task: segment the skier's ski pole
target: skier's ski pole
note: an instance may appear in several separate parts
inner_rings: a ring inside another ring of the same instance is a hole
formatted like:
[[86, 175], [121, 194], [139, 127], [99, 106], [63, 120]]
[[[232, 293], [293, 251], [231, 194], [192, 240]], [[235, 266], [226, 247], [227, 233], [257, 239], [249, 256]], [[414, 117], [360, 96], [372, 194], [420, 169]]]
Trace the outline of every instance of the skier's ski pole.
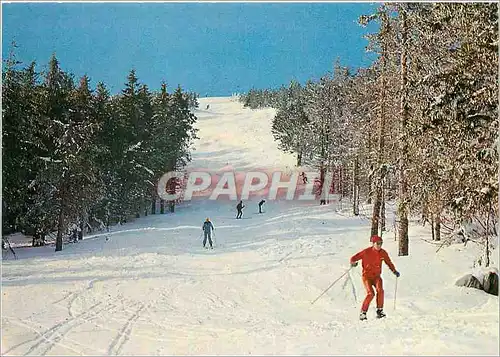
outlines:
[[352, 288], [352, 292], [355, 300], [357, 302], [356, 292], [354, 284], [351, 276], [350, 273], [347, 276], [347, 278], [344, 283], [342, 287], [342, 289], [345, 289], [348, 283], [350, 283]]
[[394, 311], [396, 308], [396, 302], [397, 286], [398, 278], [396, 278], [395, 290], [394, 299]]
[[326, 289], [313, 301], [312, 300], [311, 305], [313, 304], [322, 296], [336, 283], [349, 272], [352, 268], [352, 267], [347, 270], [338, 278]]
[[354, 297], [356, 304], [357, 302], [356, 290], [354, 284], [354, 283], [350, 274], [348, 274], [349, 281], [351, 282], [352, 290]]

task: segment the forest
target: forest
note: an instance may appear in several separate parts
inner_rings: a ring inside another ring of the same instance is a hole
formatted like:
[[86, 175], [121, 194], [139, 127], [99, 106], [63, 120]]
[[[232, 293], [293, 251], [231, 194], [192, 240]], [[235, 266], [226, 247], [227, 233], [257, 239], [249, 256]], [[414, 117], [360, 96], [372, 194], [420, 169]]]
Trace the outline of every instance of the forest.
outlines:
[[253, 89], [238, 98], [248, 108], [272, 107], [276, 109], [273, 125], [273, 134], [281, 149], [297, 155], [297, 166], [315, 167], [323, 183], [326, 175], [331, 174], [339, 192], [351, 202], [353, 213], [358, 216], [360, 201], [373, 204], [371, 218], [371, 235], [386, 231], [386, 204], [397, 204], [396, 230], [400, 256], [409, 254], [408, 222], [410, 217], [431, 228], [432, 240], [448, 242], [455, 238], [482, 245], [485, 254], [477, 264], [489, 266], [491, 249], [498, 234], [498, 135], [499, 129], [498, 114], [498, 3], [388, 3], [380, 6], [375, 13], [361, 16], [358, 21], [360, 26], [376, 23], [377, 31], [368, 35], [367, 51], [375, 55], [376, 59], [369, 67], [353, 70], [341, 64], [338, 58], [331, 71], [316, 80], [310, 79], [303, 85], [296, 81], [277, 89]]
[[[161, 83], [160, 90], [152, 91], [139, 81], [134, 69], [125, 77], [124, 87], [118, 95], [111, 95], [105, 84], [99, 81], [93, 89], [87, 75], [77, 79], [62, 69], [54, 54], [45, 69], [39, 70], [35, 62], [26, 65], [15, 59], [16, 44], [13, 44], [2, 73], [2, 145], [3, 153], [2, 236], [19, 231], [33, 238], [33, 246], [45, 245], [46, 237], [56, 232], [56, 251], [62, 250], [64, 238], [82, 239], [84, 231], [107, 228], [111, 225], [155, 212], [157, 197], [157, 181], [166, 171], [181, 170], [190, 161], [190, 146], [196, 136], [194, 108], [198, 106], [198, 94], [184, 91], [179, 85], [172, 93], [168, 92], [166, 83]], [[169, 202], [170, 211], [174, 210], [175, 202]], [[165, 209], [163, 200], [160, 209], [162, 214]]]

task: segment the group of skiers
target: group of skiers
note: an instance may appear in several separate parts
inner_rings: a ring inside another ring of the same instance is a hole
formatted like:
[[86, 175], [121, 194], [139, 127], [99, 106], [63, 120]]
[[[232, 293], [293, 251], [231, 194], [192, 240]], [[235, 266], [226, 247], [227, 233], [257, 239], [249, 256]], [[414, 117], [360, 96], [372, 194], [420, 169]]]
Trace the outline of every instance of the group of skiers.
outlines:
[[[240, 201], [236, 207], [237, 211], [237, 214], [236, 219], [241, 219], [242, 217], [243, 212], [242, 211], [245, 206], [243, 205], [243, 201], [240, 200]], [[265, 200], [261, 200], [258, 204], [259, 210], [259, 214], [263, 213], [262, 211], [262, 207], [265, 202]]]
[[[360, 320], [367, 320], [366, 315], [370, 304], [374, 297], [376, 297], [376, 314], [377, 318], [382, 318], [386, 316], [383, 310], [384, 302], [384, 297], [383, 282], [381, 277], [382, 265], [382, 261], [386, 264], [395, 276], [399, 278], [400, 274], [396, 269], [389, 256], [386, 250], [382, 249], [383, 240], [379, 235], [374, 235], [370, 238], [371, 246], [357, 253], [350, 258], [350, 263], [351, 269], [357, 266], [360, 259], [362, 262], [362, 281], [366, 291], [366, 296], [361, 307]], [[207, 218], [202, 227], [204, 234], [203, 246], [206, 248], [207, 239], [212, 250], [213, 248], [212, 237], [212, 233], [215, 229], [209, 218]], [[244, 206], [241, 200], [237, 206], [237, 219], [241, 218]], [[266, 202], [262, 199], [259, 203], [259, 213], [262, 213], [261, 207]]]

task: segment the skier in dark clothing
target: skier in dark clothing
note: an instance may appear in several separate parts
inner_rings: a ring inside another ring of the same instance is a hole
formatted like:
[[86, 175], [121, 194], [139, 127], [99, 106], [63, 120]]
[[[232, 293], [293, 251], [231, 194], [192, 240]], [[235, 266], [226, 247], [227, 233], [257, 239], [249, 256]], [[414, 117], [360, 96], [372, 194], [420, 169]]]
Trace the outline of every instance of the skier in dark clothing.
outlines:
[[302, 177], [303, 183], [304, 184], [308, 183], [308, 180], [306, 175], [305, 172], [303, 172], [298, 176], [301, 177]]
[[210, 245], [210, 248], [213, 249], [212, 241], [211, 236], [212, 230], [216, 230], [215, 229], [212, 223], [209, 218], [206, 218], [206, 220], [203, 225], [202, 228], [202, 229], [204, 233], [203, 247], [207, 248], [208, 250], [208, 247], [206, 247], [207, 237]]
[[261, 200], [258, 205], [259, 207], [259, 213], [262, 213], [262, 209], [261, 211], [262, 206], [265, 202], [265, 200]]
[[235, 218], [240, 219], [242, 215], [242, 210], [245, 206], [243, 204], [241, 200], [236, 207], [237, 209], [237, 217]]

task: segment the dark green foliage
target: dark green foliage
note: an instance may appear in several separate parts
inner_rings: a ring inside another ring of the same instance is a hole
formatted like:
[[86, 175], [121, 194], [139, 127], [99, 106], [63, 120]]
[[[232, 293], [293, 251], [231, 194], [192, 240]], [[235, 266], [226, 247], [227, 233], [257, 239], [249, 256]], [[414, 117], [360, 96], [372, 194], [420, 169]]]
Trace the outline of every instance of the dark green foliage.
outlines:
[[191, 141], [196, 138], [193, 126], [196, 120], [190, 109], [198, 106], [196, 93], [184, 93], [180, 87], [172, 94], [168, 94], [164, 84], [159, 92], [153, 93], [139, 81], [133, 69], [129, 74], [122, 93], [112, 97], [103, 83], [98, 83], [94, 91], [87, 76], [82, 77], [77, 86], [72, 76], [61, 69], [55, 55], [50, 60], [46, 73], [37, 73], [35, 63], [22, 67], [12, 54], [6, 61], [2, 75], [3, 127], [3, 234], [21, 231], [34, 237], [33, 245], [43, 245], [46, 235], [57, 231], [56, 250], [61, 250], [64, 235], [71, 224], [88, 227], [105, 226], [117, 222], [124, 222], [147, 211], [156, 196], [156, 182], [168, 170], [183, 168], [190, 159], [189, 152]]
[[239, 95], [239, 101], [244, 103], [244, 107], [247, 107], [251, 109], [266, 108], [278, 108], [286, 103], [287, 87], [282, 87], [279, 89], [275, 90], [267, 89], [261, 90], [255, 89], [251, 89], [247, 94]]

